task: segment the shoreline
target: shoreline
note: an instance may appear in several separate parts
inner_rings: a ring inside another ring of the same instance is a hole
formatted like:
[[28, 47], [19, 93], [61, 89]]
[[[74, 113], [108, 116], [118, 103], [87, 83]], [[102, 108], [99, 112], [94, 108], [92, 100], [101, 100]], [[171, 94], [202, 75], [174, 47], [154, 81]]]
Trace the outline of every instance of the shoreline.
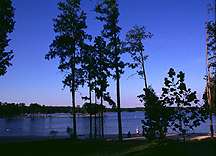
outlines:
[[[24, 142], [32, 142], [37, 141], [54, 140], [59, 140], [70, 139], [70, 137], [68, 136], [61, 136], [55, 135], [57, 136], [0, 136], [0, 143], [7, 143]], [[186, 136], [186, 140], [200, 140], [210, 138], [210, 134], [208, 133], [191, 133]], [[125, 134], [123, 135], [123, 139], [124, 141], [133, 140], [145, 140], [145, 137], [136, 134], [132, 134], [131, 137], [127, 137], [127, 135]], [[116, 134], [108, 134], [104, 136], [104, 140], [109, 141], [117, 141], [118, 139], [118, 135]], [[180, 140], [183, 138], [178, 134], [167, 134], [166, 138], [169, 139], [176, 140]], [[78, 135], [78, 139], [83, 140], [89, 140], [88, 135]], [[97, 136], [96, 140], [98, 139], [102, 139], [98, 136]], [[216, 133], [214, 133], [214, 138], [216, 138]], [[93, 139], [94, 141], [94, 136]]]

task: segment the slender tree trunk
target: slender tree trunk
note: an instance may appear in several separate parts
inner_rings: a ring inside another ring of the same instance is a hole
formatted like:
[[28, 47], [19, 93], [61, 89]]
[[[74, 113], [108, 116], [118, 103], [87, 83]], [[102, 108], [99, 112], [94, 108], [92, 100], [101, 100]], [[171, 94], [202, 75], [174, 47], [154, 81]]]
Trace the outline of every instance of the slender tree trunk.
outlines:
[[[94, 118], [94, 137], [96, 140], [97, 134], [97, 113], [95, 113]], [[95, 104], [97, 104], [97, 100], [96, 91], [95, 94]], [[95, 111], [97, 111], [96, 109]]]
[[119, 137], [119, 141], [122, 141], [123, 138], [122, 133], [122, 125], [121, 114], [120, 99], [120, 77], [118, 67], [116, 67], [116, 77], [117, 75], [116, 81], [117, 89], [116, 87], [117, 91], [117, 106], [118, 120], [118, 125]]
[[145, 63], [143, 54], [141, 51], [140, 53], [142, 61], [142, 68], [143, 72], [144, 84], [144, 88], [148, 89], [146, 88], [148, 88], [147, 81], [146, 73], [145, 68], [145, 64], [143, 63]]
[[[213, 113], [212, 113], [212, 109], [210, 108], [210, 113], [209, 116], [210, 116], [210, 132], [211, 132], [211, 138], [213, 138], [214, 137], [214, 128], [213, 128]], [[211, 107], [211, 106], [210, 106]]]
[[[144, 84], [144, 88], [147, 89], [148, 88], [147, 81], [146, 73], [145, 69], [145, 65], [144, 62], [145, 64], [144, 57], [142, 51], [140, 53], [142, 64], [141, 62], [142, 66], [143, 74]], [[149, 93], [144, 90], [144, 92], [146, 95], [147, 97], [147, 93]], [[144, 129], [142, 129], [143, 131], [142, 133], [144, 134]], [[145, 112], [144, 115], [145, 117]]]
[[97, 114], [95, 112], [94, 119], [94, 136], [95, 140], [97, 136], [97, 120], [96, 122], [97, 118]]
[[[212, 103], [213, 105], [212, 94], [211, 88], [210, 85], [208, 89], [207, 87], [207, 94], [209, 107], [209, 111], [210, 125], [211, 138], [215, 137], [214, 136], [213, 120], [213, 111], [212, 107], [213, 109]], [[208, 83], [207, 85], [209, 85]]]
[[185, 136], [183, 132], [183, 128], [182, 119], [181, 113], [182, 111], [180, 107], [180, 104], [177, 104], [177, 110], [178, 108], [180, 118], [179, 119], [179, 124], [181, 131], [181, 135], [183, 138], [185, 143]]
[[91, 140], [92, 138], [92, 114], [90, 112], [90, 116], [89, 120], [90, 124], [89, 122], [90, 126], [90, 132], [89, 136]]
[[118, 134], [119, 140], [120, 141], [124, 140], [123, 139], [122, 132], [122, 127], [121, 112], [120, 96], [120, 74], [118, 64], [118, 57], [120, 53], [120, 49], [118, 49], [117, 44], [117, 34], [114, 34], [114, 41], [115, 47], [114, 45], [115, 50], [114, 48], [115, 52], [115, 61], [114, 59], [115, 68], [116, 84], [117, 100], [117, 108], [118, 124], [118, 130], [119, 136]]
[[[90, 125], [90, 132], [89, 136], [91, 140], [92, 138], [92, 115], [90, 111], [89, 123], [90, 121], [89, 125], [90, 123], [89, 127]], [[91, 97], [91, 83], [89, 78], [89, 98], [90, 106], [92, 104]]]
[[75, 64], [73, 60], [72, 62], [72, 84], [71, 88], [72, 92], [72, 107], [73, 121], [73, 137], [76, 138], [77, 136], [76, 120], [76, 113], [75, 98]]
[[102, 107], [101, 114], [101, 133], [103, 139], [104, 137], [104, 119], [103, 106], [103, 94], [102, 92], [101, 99], [101, 109]]
[[98, 136], [101, 137], [101, 112], [99, 112], [98, 115]]

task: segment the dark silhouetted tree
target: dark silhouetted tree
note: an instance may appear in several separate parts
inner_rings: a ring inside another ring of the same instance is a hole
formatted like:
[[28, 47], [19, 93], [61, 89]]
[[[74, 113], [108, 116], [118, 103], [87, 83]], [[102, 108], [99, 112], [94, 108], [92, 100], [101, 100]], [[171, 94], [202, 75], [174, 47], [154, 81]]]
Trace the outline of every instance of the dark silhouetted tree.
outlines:
[[127, 52], [129, 52], [134, 62], [133, 63], [129, 63], [129, 67], [134, 68], [138, 67], [137, 73], [143, 80], [144, 78], [144, 88], [148, 89], [147, 81], [145, 65], [145, 62], [148, 56], [148, 55], [145, 54], [145, 51], [143, 41], [152, 37], [152, 35], [149, 31], [148, 33], [143, 26], [134, 26], [126, 35], [126, 41], [124, 47]]
[[[89, 101], [89, 105], [93, 104], [92, 103], [92, 92], [94, 88], [94, 82], [96, 74], [96, 69], [97, 71], [96, 67], [95, 69], [96, 61], [94, 54], [95, 55], [94, 51], [93, 46], [87, 45], [85, 48], [82, 59], [82, 68], [84, 72], [85, 82], [87, 82], [89, 90], [89, 96], [83, 97], [82, 97], [85, 101]], [[92, 137], [92, 113], [90, 113], [90, 119], [89, 117], [90, 125], [90, 130], [89, 135], [91, 139]]]
[[147, 139], [151, 140], [156, 139], [158, 138], [163, 139], [166, 135], [168, 124], [169, 115], [169, 111], [166, 106], [164, 106], [162, 102], [161, 102], [156, 94], [155, 94], [154, 90], [150, 87], [149, 88], [145, 88], [144, 91], [145, 94], [139, 95], [140, 101], [144, 103], [144, 107], [145, 117], [143, 121], [142, 119], [143, 127], [143, 134]]
[[207, 79], [207, 89], [206, 87], [207, 92], [205, 93], [207, 93], [209, 108], [210, 126], [211, 135], [212, 139], [214, 135], [213, 117], [213, 113], [215, 113], [216, 115], [216, 69], [215, 71], [216, 67], [216, 23], [212, 21], [211, 21], [207, 23], [207, 44], [208, 60], [208, 71], [209, 71]]
[[77, 136], [76, 121], [76, 115], [75, 94], [77, 89], [79, 85], [84, 85], [83, 71], [81, 67], [83, 49], [86, 47], [85, 44], [86, 39], [90, 39], [90, 36], [86, 34], [85, 29], [87, 28], [86, 21], [86, 13], [80, 9], [80, 0], [66, 0], [66, 1], [58, 3], [58, 8], [60, 11], [59, 15], [54, 20], [54, 30], [56, 34], [55, 38], [50, 46], [50, 52], [46, 55], [46, 59], [52, 59], [58, 57], [60, 58], [60, 62], [58, 67], [61, 71], [65, 71], [67, 74], [63, 82], [65, 86], [69, 86], [72, 94], [72, 99], [73, 129], [73, 136], [75, 137]]
[[95, 103], [91, 103], [85, 102], [87, 103], [84, 103], [83, 107], [84, 111], [90, 115], [94, 115], [94, 137], [96, 140], [97, 134], [97, 119], [96, 121], [97, 117], [97, 113], [98, 114], [103, 111], [104, 111], [105, 107]]
[[107, 42], [107, 47], [109, 51], [110, 64], [114, 71], [113, 77], [116, 81], [117, 104], [118, 122], [118, 127], [119, 139], [121, 142], [122, 138], [122, 126], [121, 115], [121, 111], [120, 106], [121, 108], [120, 99], [120, 75], [123, 74], [123, 68], [125, 67], [125, 63], [122, 61], [121, 57], [122, 49], [121, 51], [122, 43], [119, 36], [121, 28], [118, 25], [119, 12], [118, 5], [116, 0], [103, 0], [103, 1], [98, 4], [97, 3], [96, 9], [95, 9], [98, 14], [96, 18], [100, 21], [104, 22], [102, 33], [103, 37], [107, 39], [108, 43]]
[[162, 89], [162, 93], [161, 98], [163, 105], [171, 106], [174, 107], [173, 111], [169, 119], [170, 125], [173, 130], [180, 133], [184, 138], [185, 140], [185, 134], [186, 134], [188, 130], [193, 130], [193, 128], [199, 126], [201, 121], [205, 121], [201, 113], [200, 114], [199, 101], [196, 95], [196, 91], [191, 91], [191, 89], [187, 87], [184, 81], [185, 81], [185, 75], [181, 70], [177, 75], [173, 68], [170, 68], [169, 73], [168, 71], [168, 76], [164, 81], [164, 86]]
[[[100, 97], [100, 106], [101, 108], [103, 107], [104, 93], [106, 92], [108, 85], [109, 87], [108, 81], [108, 77], [112, 76], [111, 75], [109, 68], [110, 67], [109, 60], [108, 56], [109, 52], [107, 49], [107, 47], [106, 43], [102, 37], [100, 36], [99, 36], [95, 38], [94, 45], [94, 50], [95, 54], [94, 57], [96, 60], [96, 65], [95, 69], [96, 69], [95, 91], [96, 95], [99, 100]], [[101, 109], [100, 114], [100, 119], [101, 119], [100, 123], [101, 127], [101, 134], [103, 138], [104, 136], [104, 128], [103, 109]]]
[[8, 39], [8, 37], [9, 33], [13, 32], [14, 28], [15, 21], [14, 20], [14, 9], [12, 5], [12, 1], [10, 0], [1, 0], [0, 3], [0, 76], [3, 76], [7, 71], [7, 69], [10, 65], [11, 67], [11, 59], [12, 59], [14, 55], [12, 50], [8, 51], [6, 49], [9, 44], [10, 39]]
[[[100, 98], [101, 103], [100, 101], [101, 108], [103, 105], [103, 95], [109, 85], [108, 86], [108, 82], [107, 78], [111, 75], [109, 71], [109, 67], [110, 67], [108, 59], [108, 51], [106, 45], [106, 43], [101, 36], [99, 36], [95, 38], [93, 46], [86, 46], [85, 52], [83, 57], [82, 66], [84, 72], [85, 70], [85, 81], [87, 82], [89, 89], [89, 96], [87, 97], [83, 97], [84, 100], [89, 100], [90, 105], [92, 102], [91, 98], [92, 96], [92, 91], [96, 92], [95, 93], [95, 99], [99, 99]], [[103, 137], [103, 112], [100, 112], [101, 123], [100, 124], [102, 128], [101, 133]], [[92, 135], [92, 117], [90, 113], [90, 139]]]

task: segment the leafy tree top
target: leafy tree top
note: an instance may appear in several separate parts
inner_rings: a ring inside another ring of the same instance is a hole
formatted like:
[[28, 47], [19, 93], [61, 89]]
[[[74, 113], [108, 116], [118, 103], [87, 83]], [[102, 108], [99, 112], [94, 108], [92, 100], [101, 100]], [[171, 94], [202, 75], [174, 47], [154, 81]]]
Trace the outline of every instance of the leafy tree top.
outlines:
[[139, 67], [139, 69], [137, 71], [138, 75], [145, 79], [144, 66], [144, 62], [148, 57], [149, 56], [145, 54], [144, 44], [144, 40], [150, 39], [153, 35], [149, 32], [146, 31], [144, 26], [141, 26], [135, 25], [132, 29], [127, 32], [126, 36], [126, 40], [124, 44], [124, 50], [130, 53], [132, 58], [134, 62], [130, 63], [128, 63], [129, 67], [130, 67], [133, 69], [137, 67]]
[[204, 122], [204, 117], [202, 116], [201, 109], [199, 104], [199, 100], [198, 100], [196, 95], [196, 91], [192, 91], [189, 87], [188, 89], [185, 82], [185, 74], [181, 71], [177, 74], [173, 68], [170, 68], [169, 72], [168, 73], [168, 77], [164, 79], [164, 86], [162, 89], [161, 101], [163, 105], [170, 106], [174, 107], [172, 115], [170, 117], [170, 125], [174, 131], [180, 132], [181, 134], [185, 134], [187, 130], [193, 129], [195, 127], [199, 126], [201, 121]]
[[50, 50], [48, 54], [47, 54], [45, 58], [48, 59], [52, 59], [57, 57], [60, 58], [60, 62], [58, 68], [62, 71], [67, 71], [67, 74], [64, 81], [62, 82], [67, 86], [71, 86], [71, 79], [73, 73], [75, 77], [75, 82], [76, 87], [77, 89], [78, 85], [85, 83], [82, 77], [83, 73], [82, 69], [76, 65], [80, 64], [82, 59], [83, 52], [86, 47], [86, 43], [84, 42], [88, 39], [91, 39], [91, 36], [86, 33], [85, 30], [87, 28], [86, 21], [86, 14], [80, 7], [80, 0], [67, 0], [64, 2], [59, 2], [58, 5], [58, 9], [60, 10], [60, 14], [54, 20], [54, 30], [56, 34], [55, 38], [50, 46]]
[[98, 14], [100, 14], [95, 18], [98, 19], [100, 21], [104, 22], [102, 33], [103, 37], [107, 38], [109, 42], [108, 41], [107, 48], [108, 48], [110, 52], [109, 51], [110, 64], [113, 66], [111, 67], [117, 69], [117, 71], [115, 75], [114, 73], [114, 78], [119, 77], [123, 72], [123, 68], [125, 67], [125, 63], [121, 60], [121, 56], [120, 56], [123, 51], [122, 50], [122, 43], [119, 36], [121, 28], [119, 27], [118, 22], [119, 12], [118, 5], [116, 0], [103, 0], [101, 3], [97, 4], [96, 8], [95, 9]]
[[207, 36], [208, 34], [207, 41], [208, 43], [207, 44], [208, 50], [210, 54], [215, 55], [216, 55], [216, 23], [214, 22], [208, 22], [207, 25]]
[[5, 50], [9, 43], [10, 39], [8, 39], [8, 34], [12, 32], [14, 29], [14, 23], [15, 25], [14, 16], [14, 9], [12, 5], [12, 1], [10, 0], [1, 0], [0, 3], [0, 76], [4, 75], [6, 73], [7, 69], [7, 67], [11, 66], [11, 64], [10, 62], [13, 57], [13, 52], [12, 50], [8, 52], [6, 51]]
[[100, 104], [90, 103], [86, 103], [88, 102], [84, 103], [83, 107], [82, 107], [87, 113], [92, 115], [96, 114], [105, 110], [105, 106], [99, 105]]
[[168, 110], [159, 99], [155, 92], [154, 91], [150, 86], [149, 88], [145, 88], [144, 91], [145, 94], [140, 95], [137, 97], [141, 100], [140, 101], [144, 103], [144, 108], [145, 116], [143, 121], [142, 119], [143, 127], [143, 133], [146, 138], [152, 140], [152, 139], [156, 139], [158, 136], [156, 135], [160, 135], [160, 138], [164, 138], [165, 134], [166, 135], [168, 123], [169, 112]]

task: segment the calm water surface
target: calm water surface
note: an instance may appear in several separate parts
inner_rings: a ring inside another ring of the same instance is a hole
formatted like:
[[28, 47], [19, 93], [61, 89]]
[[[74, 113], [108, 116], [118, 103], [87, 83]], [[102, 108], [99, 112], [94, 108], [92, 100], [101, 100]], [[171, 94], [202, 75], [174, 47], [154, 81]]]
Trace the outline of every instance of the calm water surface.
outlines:
[[[71, 127], [72, 121], [72, 117], [68, 114], [53, 114], [46, 117], [33, 117], [35, 118], [27, 117], [22, 117], [10, 119], [0, 118], [0, 136], [47, 136], [51, 135], [51, 131], [55, 131], [57, 136], [68, 136], [67, 131], [66, 132], [67, 127]], [[122, 112], [122, 123], [123, 133], [127, 134], [128, 132], [135, 133], [137, 128], [141, 131], [141, 121], [144, 117], [144, 112]], [[112, 112], [108, 112], [104, 114], [104, 126], [105, 134], [118, 134], [117, 113]], [[77, 121], [78, 135], [88, 135], [89, 131], [89, 116], [78, 116]], [[190, 132], [201, 133], [209, 133], [209, 120], [208, 120], [199, 127]], [[216, 121], [216, 118], [213, 120]]]

